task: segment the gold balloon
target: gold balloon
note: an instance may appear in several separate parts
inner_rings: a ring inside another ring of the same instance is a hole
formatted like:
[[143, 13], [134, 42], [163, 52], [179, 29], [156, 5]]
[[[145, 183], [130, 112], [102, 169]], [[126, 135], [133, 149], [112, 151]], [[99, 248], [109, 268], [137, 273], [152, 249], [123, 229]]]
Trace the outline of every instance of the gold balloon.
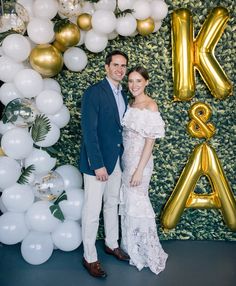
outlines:
[[193, 42], [193, 28], [192, 17], [189, 9], [184, 9], [179, 9], [173, 12], [172, 17], [172, 51], [173, 73], [174, 95], [174, 100], [190, 100], [194, 96], [195, 88], [195, 83], [193, 63], [194, 59]]
[[149, 18], [142, 20], [137, 20], [137, 30], [140, 35], [144, 36], [148, 35], [154, 31], [155, 25], [154, 21], [150, 16]]
[[190, 100], [194, 95], [195, 90], [194, 67], [198, 70], [200, 74], [213, 96], [218, 99], [223, 99], [232, 94], [232, 84], [227, 77], [219, 63], [217, 61], [214, 54], [215, 47], [219, 40], [224, 30], [229, 17], [229, 14], [226, 8], [220, 7], [215, 7], [212, 11], [204, 23], [196, 39], [193, 39], [193, 24], [191, 12], [187, 9], [179, 9], [173, 12], [172, 19], [172, 50], [174, 93], [174, 100]]
[[64, 25], [59, 30], [59, 31], [55, 33], [55, 37], [56, 41], [57, 42], [61, 45], [66, 48], [74, 46], [79, 42], [80, 38], [80, 31], [77, 25], [70, 22]]
[[[222, 167], [215, 151], [213, 148], [205, 143], [203, 143], [195, 148], [186, 165], [163, 211], [161, 220], [164, 228], [171, 229], [175, 227], [179, 221], [182, 214], [185, 208], [205, 208], [203, 209], [216, 208], [220, 210], [226, 224], [231, 230], [236, 231], [236, 200], [225, 175]], [[206, 176], [210, 183], [212, 189], [212, 193], [206, 195], [202, 194], [200, 195], [193, 192], [198, 181], [201, 176]]]
[[3, 156], [5, 156], [5, 154], [2, 148], [0, 146], [0, 157]]
[[199, 138], [205, 138], [210, 139], [215, 133], [215, 128], [212, 123], [207, 123], [208, 120], [211, 116], [211, 110], [210, 106], [204, 103], [198, 102], [194, 104], [190, 108], [189, 112], [189, 116], [191, 119], [187, 127], [187, 129], [191, 136]]
[[46, 77], [50, 77], [54, 76], [60, 72], [63, 66], [63, 59], [61, 54], [53, 45], [47, 44], [41, 44], [43, 45], [39, 45], [32, 49], [30, 56], [30, 63], [33, 68], [41, 74]]
[[87, 13], [82, 13], [84, 14], [79, 15], [77, 19], [77, 24], [79, 27], [81, 29], [85, 31], [89, 31], [92, 27], [91, 19], [92, 17], [91, 15]]

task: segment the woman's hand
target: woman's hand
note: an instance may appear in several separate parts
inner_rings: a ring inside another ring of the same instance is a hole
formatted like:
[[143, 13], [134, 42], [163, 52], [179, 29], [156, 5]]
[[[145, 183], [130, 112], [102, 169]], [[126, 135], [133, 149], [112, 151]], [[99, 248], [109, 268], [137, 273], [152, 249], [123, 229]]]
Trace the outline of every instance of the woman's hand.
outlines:
[[136, 169], [134, 173], [131, 178], [130, 185], [132, 187], [139, 186], [141, 183], [142, 182], [143, 172], [137, 169]]

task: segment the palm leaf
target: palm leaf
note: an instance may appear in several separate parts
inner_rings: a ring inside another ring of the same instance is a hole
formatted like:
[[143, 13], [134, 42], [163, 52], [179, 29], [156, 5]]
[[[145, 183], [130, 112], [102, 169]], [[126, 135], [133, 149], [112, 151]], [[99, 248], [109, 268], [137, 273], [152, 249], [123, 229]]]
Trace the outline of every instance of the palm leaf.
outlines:
[[61, 212], [61, 207], [60, 209], [59, 205], [51, 205], [49, 208], [53, 216], [58, 219], [62, 221], [64, 221], [65, 218], [62, 211]]
[[59, 197], [55, 200], [54, 205], [58, 205], [61, 201], [66, 200], [67, 200], [67, 196], [65, 191], [63, 191]]
[[28, 178], [32, 173], [34, 170], [35, 172], [35, 166], [33, 165], [28, 166], [27, 168], [23, 168], [23, 172], [22, 172], [20, 177], [17, 182], [17, 183], [22, 184], [27, 184], [29, 183]]
[[50, 130], [51, 128], [50, 124], [50, 120], [43, 114], [39, 114], [41, 115], [37, 115], [33, 125], [31, 129], [31, 135], [34, 142], [38, 142], [44, 140], [47, 134]]
[[20, 112], [21, 106], [21, 100], [20, 98], [16, 98], [8, 103], [5, 107], [2, 113], [2, 120], [4, 124], [10, 122], [12, 123], [16, 121]]

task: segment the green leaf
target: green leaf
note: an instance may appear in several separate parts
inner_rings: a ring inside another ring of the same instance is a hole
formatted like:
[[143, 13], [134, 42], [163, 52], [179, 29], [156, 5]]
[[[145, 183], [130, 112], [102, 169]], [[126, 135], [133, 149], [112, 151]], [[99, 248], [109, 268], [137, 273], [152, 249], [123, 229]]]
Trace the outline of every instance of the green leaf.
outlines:
[[66, 200], [67, 200], [67, 196], [65, 191], [63, 191], [59, 197], [55, 200], [54, 205], [58, 205], [61, 201]]
[[37, 115], [34, 123], [32, 126], [31, 131], [31, 135], [34, 142], [38, 142], [44, 140], [47, 134], [50, 130], [51, 128], [50, 124], [50, 120], [43, 114], [39, 114], [41, 115]]
[[128, 14], [131, 14], [135, 11], [132, 9], [127, 9], [123, 11], [121, 11], [121, 10], [117, 8], [115, 12], [116, 16], [119, 17], [123, 17]]
[[53, 216], [61, 221], [64, 221], [65, 218], [62, 212], [60, 207], [58, 206], [60, 205], [53, 205], [49, 207], [50, 210]]
[[21, 169], [23, 170], [23, 171], [20, 177], [17, 182], [17, 183], [22, 184], [26, 184], [30, 181], [28, 181], [28, 177], [32, 174], [33, 171], [35, 171], [35, 166], [33, 165], [31, 165], [26, 168]]
[[4, 124], [10, 122], [12, 123], [16, 121], [20, 113], [21, 107], [21, 100], [20, 98], [16, 98], [8, 103], [5, 107], [2, 113], [2, 120]]

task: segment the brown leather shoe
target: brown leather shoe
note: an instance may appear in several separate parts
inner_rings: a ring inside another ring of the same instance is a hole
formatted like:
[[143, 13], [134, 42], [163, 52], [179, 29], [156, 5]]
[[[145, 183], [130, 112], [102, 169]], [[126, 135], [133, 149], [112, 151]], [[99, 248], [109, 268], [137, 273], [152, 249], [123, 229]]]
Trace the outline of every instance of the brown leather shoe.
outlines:
[[114, 256], [118, 259], [124, 261], [129, 261], [130, 258], [128, 254], [124, 252], [121, 248], [118, 247], [112, 250], [113, 249], [111, 249], [107, 246], [105, 246], [105, 251], [106, 253]]
[[105, 271], [103, 270], [101, 265], [99, 261], [91, 262], [93, 263], [88, 263], [85, 259], [84, 257], [82, 262], [83, 264], [83, 265], [87, 270], [91, 276], [97, 277], [99, 278], [103, 278], [107, 277], [107, 275]]

